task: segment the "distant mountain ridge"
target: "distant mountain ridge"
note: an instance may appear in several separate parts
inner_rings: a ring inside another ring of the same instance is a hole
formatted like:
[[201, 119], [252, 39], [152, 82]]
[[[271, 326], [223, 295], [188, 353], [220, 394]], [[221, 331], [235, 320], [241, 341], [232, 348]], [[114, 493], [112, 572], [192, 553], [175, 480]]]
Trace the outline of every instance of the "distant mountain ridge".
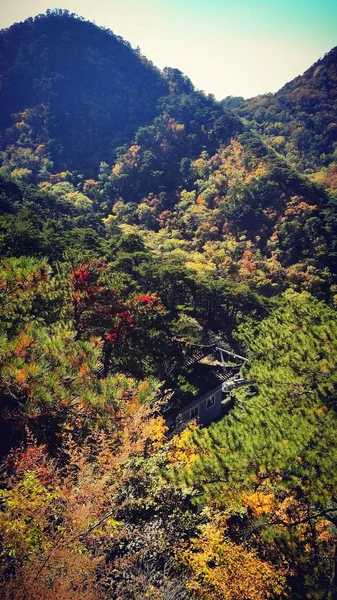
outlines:
[[[337, 160], [337, 46], [302, 74], [286, 84], [276, 93], [256, 97], [240, 103], [234, 110], [259, 132], [263, 135], [266, 141], [282, 154], [297, 168], [303, 172], [311, 173], [326, 169], [332, 169]], [[324, 170], [318, 178], [324, 184]]]

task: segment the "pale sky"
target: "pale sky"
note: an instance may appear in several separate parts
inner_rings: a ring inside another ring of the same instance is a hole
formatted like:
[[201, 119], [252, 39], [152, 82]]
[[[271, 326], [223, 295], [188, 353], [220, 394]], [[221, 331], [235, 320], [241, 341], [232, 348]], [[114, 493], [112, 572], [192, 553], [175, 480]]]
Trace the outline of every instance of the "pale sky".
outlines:
[[[161, 69], [166, 66], [178, 68], [186, 74], [198, 88], [215, 95], [218, 100], [228, 95], [237, 95], [249, 97], [268, 92], [275, 92], [287, 82], [303, 72], [333, 47], [337, 45], [337, 0], [127, 0], [56, 0], [58, 8], [65, 8], [110, 29], [130, 42], [133, 47], [139, 46], [143, 54]], [[0, 28], [6, 27], [54, 7], [53, 0], [0, 0]]]

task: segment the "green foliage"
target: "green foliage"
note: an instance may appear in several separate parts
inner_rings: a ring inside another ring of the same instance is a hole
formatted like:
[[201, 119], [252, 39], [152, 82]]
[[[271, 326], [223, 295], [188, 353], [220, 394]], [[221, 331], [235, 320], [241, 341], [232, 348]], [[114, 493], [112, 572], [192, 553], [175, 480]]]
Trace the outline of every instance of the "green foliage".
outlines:
[[[278, 472], [283, 474], [279, 486], [294, 486], [293, 492], [311, 495], [314, 502], [324, 502], [325, 492], [329, 496], [334, 486], [331, 470], [336, 450], [333, 440], [334, 415], [333, 410], [336, 394], [336, 371], [334, 367], [337, 322], [335, 313], [306, 294], [287, 293], [281, 306], [274, 311], [272, 315], [257, 325], [243, 324], [240, 336], [249, 350], [249, 364], [245, 376], [252, 385], [254, 392], [238, 393], [239, 403], [232, 413], [218, 424], [196, 433], [196, 442], [200, 448], [200, 458], [193, 467], [190, 477], [203, 485], [206, 493], [217, 494], [217, 477], [220, 485], [228, 479], [230, 495], [235, 484], [242, 490], [245, 483], [249, 485], [260, 475], [274, 478]], [[326, 447], [327, 451], [321, 454], [328, 435], [330, 441]], [[214, 488], [212, 483], [202, 483], [204, 478], [214, 480]], [[313, 472], [308, 476], [310, 460]], [[300, 483], [301, 476], [309, 481]], [[317, 467], [318, 456], [323, 457]]]
[[[49, 544], [45, 534], [49, 524], [42, 511], [53, 509], [55, 517], [57, 512], [54, 506], [57, 495], [42, 484], [36, 473], [28, 470], [24, 475], [22, 481], [10, 489], [0, 490], [0, 498], [2, 506], [2, 513], [0, 519], [0, 528], [5, 545], [2, 549], [2, 554], [7, 555], [12, 559], [27, 559], [42, 551], [47, 551]], [[7, 565], [1, 564], [1, 576], [6, 570]]]
[[180, 313], [177, 320], [172, 323], [172, 330], [175, 335], [180, 338], [192, 343], [196, 343], [201, 342], [203, 329], [196, 319], [184, 313]]
[[334, 362], [337, 336], [337, 324], [336, 313], [321, 302], [316, 301], [307, 294], [296, 294], [289, 291], [285, 295], [281, 306], [267, 319], [254, 328], [239, 327], [240, 337], [250, 351], [252, 358], [249, 372], [249, 376], [265, 399], [271, 402], [281, 402], [283, 406], [293, 398], [295, 403], [298, 396], [308, 396], [309, 402], [322, 401], [329, 406], [335, 400], [337, 379]]
[[[306, 294], [286, 293], [279, 307], [263, 323], [240, 326], [240, 337], [247, 346], [249, 361], [244, 375], [251, 384], [250, 390], [236, 393], [236, 404], [229, 415], [207, 429], [196, 429], [184, 443], [180, 460], [173, 470], [173, 480], [198, 492], [197, 502], [218, 506], [237, 519], [246, 536], [261, 535], [264, 543], [276, 545], [277, 553], [292, 564], [296, 572], [310, 572], [310, 566], [302, 555], [300, 539], [307, 527], [325, 527], [328, 521], [331, 527], [336, 525], [335, 491], [337, 483], [334, 465], [337, 459], [337, 449], [335, 437], [336, 418], [335, 409], [337, 379], [334, 361], [337, 329], [336, 314]], [[326, 546], [318, 541], [318, 534], [314, 532], [316, 547], [314, 560], [321, 556], [324, 566], [303, 584], [307, 594], [315, 587], [319, 598], [327, 584], [325, 567], [331, 563], [326, 553]], [[294, 597], [301, 597], [296, 578], [293, 584]], [[290, 534], [293, 527], [297, 532], [297, 537]]]

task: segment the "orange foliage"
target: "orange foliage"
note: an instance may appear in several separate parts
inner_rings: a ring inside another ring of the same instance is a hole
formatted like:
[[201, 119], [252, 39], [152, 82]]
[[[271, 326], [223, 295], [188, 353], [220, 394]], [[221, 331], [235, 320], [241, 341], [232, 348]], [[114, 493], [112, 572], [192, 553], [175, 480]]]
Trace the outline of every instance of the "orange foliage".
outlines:
[[315, 524], [317, 539], [319, 543], [326, 542], [331, 542], [334, 538], [333, 534], [332, 527], [332, 523], [324, 519]]
[[198, 449], [195, 444], [192, 443], [192, 438], [193, 434], [198, 427], [195, 421], [193, 421], [187, 425], [187, 426], [179, 435], [175, 435], [172, 440], [170, 444], [170, 449], [168, 458], [170, 463], [183, 463], [185, 466], [190, 465], [195, 461], [199, 454]]
[[30, 345], [31, 341], [31, 340], [26, 331], [22, 331], [18, 336], [17, 340], [16, 341], [16, 345], [14, 349], [14, 354], [17, 356], [23, 353], [24, 350]]
[[[97, 600], [107, 596], [100, 585], [108, 575], [109, 568], [105, 563], [105, 548], [119, 538], [122, 525], [113, 516], [121, 508], [121, 504], [115, 505], [113, 499], [119, 495], [120, 486], [128, 484], [128, 478], [133, 476], [127, 464], [134, 457], [143, 457], [145, 453], [158, 451], [165, 439], [166, 426], [162, 417], [153, 417], [159, 407], [150, 407], [140, 403], [137, 392], [124, 394], [123, 410], [119, 411], [118, 418], [106, 423], [105, 430], [98, 428], [81, 444], [76, 443], [72, 428], [68, 428], [70, 433], [63, 436], [62, 468], [57, 467], [48, 457], [44, 446], [38, 446], [31, 439], [27, 449], [14, 452], [7, 461], [7, 471], [11, 474], [6, 483], [8, 489], [3, 492], [3, 509], [0, 515], [0, 533], [3, 538], [3, 548], [0, 554], [0, 576], [3, 563], [9, 551], [15, 562], [15, 576], [10, 580], [2, 579], [2, 598], [6, 600], [10, 598], [36, 600], [57, 598], [63, 600]], [[128, 411], [128, 405], [132, 402], [132, 410]]]
[[254, 517], [259, 517], [265, 514], [270, 514], [274, 512], [275, 508], [275, 501], [274, 494], [270, 493], [255, 492], [247, 495], [243, 499], [243, 505], [249, 508]]
[[281, 597], [285, 584], [284, 574], [277, 570], [271, 563], [261, 560], [255, 551], [236, 544], [229, 539], [223, 526], [216, 519], [211, 523], [202, 527], [200, 535], [192, 540], [191, 545], [180, 553], [180, 558], [188, 569], [190, 574], [187, 586], [194, 594], [196, 598], [208, 600], [265, 600], [274, 596]]
[[25, 382], [28, 378], [28, 374], [26, 369], [24, 367], [17, 372], [17, 374], [15, 378], [16, 383], [20, 384]]
[[141, 147], [137, 145], [132, 145], [134, 146], [129, 147], [128, 151], [124, 154], [122, 156], [118, 162], [114, 165], [111, 172], [115, 177], [120, 175], [129, 169], [136, 168], [138, 167], [140, 159], [140, 153]]
[[152, 419], [146, 422], [143, 428], [143, 434], [148, 440], [151, 451], [155, 452], [161, 448], [165, 440], [166, 433], [168, 429], [166, 425], [163, 417], [157, 417], [156, 419]]
[[88, 370], [88, 365], [85, 363], [83, 363], [80, 368], [80, 373], [81, 375], [85, 375], [87, 374], [89, 369]]
[[307, 216], [312, 212], [318, 209], [316, 205], [310, 205], [299, 197], [295, 196], [294, 195], [288, 203], [287, 207], [284, 214], [286, 217], [290, 217]]
[[243, 272], [253, 273], [256, 272], [257, 268], [252, 251], [249, 249], [245, 249], [243, 255], [240, 261], [240, 266]]

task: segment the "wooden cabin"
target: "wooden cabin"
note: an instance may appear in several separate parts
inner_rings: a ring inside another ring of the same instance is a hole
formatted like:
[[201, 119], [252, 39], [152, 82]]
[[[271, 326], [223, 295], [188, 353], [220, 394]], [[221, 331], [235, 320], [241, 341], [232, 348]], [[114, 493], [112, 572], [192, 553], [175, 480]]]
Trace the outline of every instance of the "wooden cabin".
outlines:
[[214, 346], [197, 347], [187, 356], [186, 363], [190, 368], [189, 382], [198, 388], [200, 392], [196, 397], [191, 394], [182, 395], [177, 401], [174, 396], [171, 406], [166, 415], [168, 424], [171, 429], [178, 427], [191, 420], [195, 419], [200, 425], [204, 426], [220, 418], [226, 413], [233, 403], [232, 390], [247, 383], [241, 375], [241, 368], [246, 361], [245, 357], [235, 354], [231, 349], [218, 347]]
[[176, 422], [179, 424], [195, 419], [199, 424], [206, 425], [210, 422], [215, 420], [221, 416], [222, 412], [222, 383], [220, 385], [192, 401], [188, 404], [177, 411]]

